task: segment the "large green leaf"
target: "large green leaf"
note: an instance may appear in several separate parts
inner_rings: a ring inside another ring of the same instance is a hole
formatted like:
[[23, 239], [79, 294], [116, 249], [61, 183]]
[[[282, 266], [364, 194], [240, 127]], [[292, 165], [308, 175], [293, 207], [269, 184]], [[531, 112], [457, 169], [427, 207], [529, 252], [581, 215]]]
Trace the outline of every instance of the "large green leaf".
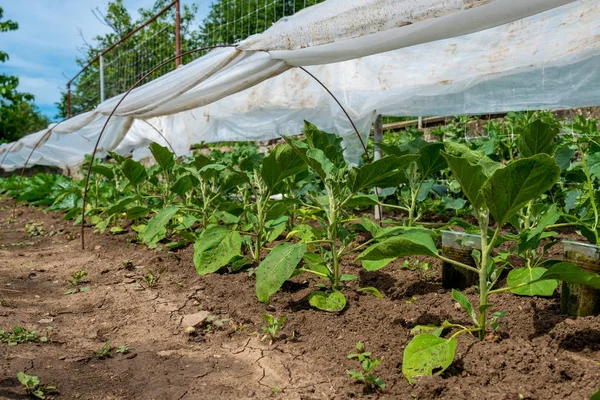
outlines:
[[316, 148], [322, 150], [328, 159], [335, 163], [343, 158], [342, 156], [343, 150], [341, 146], [342, 138], [337, 135], [324, 132], [320, 130], [314, 125], [306, 121], [303, 132], [307, 140], [309, 148]]
[[386, 154], [390, 155], [394, 155], [400, 157], [404, 155], [409, 154], [408, 150], [401, 149], [400, 147], [383, 143], [377, 143], [377, 146], [381, 148], [382, 151]]
[[337, 312], [341, 311], [345, 308], [346, 304], [346, 299], [344, 295], [340, 292], [332, 292], [314, 291], [309, 296], [309, 304], [314, 307], [321, 310], [329, 312]]
[[538, 279], [542, 277], [547, 269], [538, 267], [530, 268], [525, 267], [525, 268], [514, 269], [509, 272], [507, 279], [507, 283], [508, 287], [514, 287], [518, 285], [532, 282], [534, 282], [526, 286], [511, 290], [512, 293], [524, 296], [552, 296], [559, 284], [557, 280], [548, 280], [538, 281]]
[[167, 147], [162, 146], [155, 142], [154, 142], [149, 145], [150, 150], [156, 161], [159, 165], [163, 171], [168, 171], [175, 165], [174, 155]]
[[285, 281], [291, 277], [298, 264], [303, 257], [306, 250], [306, 245], [302, 243], [295, 244], [289, 243], [281, 243], [274, 247], [269, 254], [256, 269], [256, 292], [259, 302], [268, 303], [271, 296], [279, 290]]
[[332, 178], [337, 170], [335, 166], [322, 150], [318, 149], [308, 149], [306, 152], [307, 162], [310, 167], [318, 174], [320, 178], [324, 181], [329, 178]]
[[264, 158], [261, 168], [261, 176], [268, 188], [272, 190], [287, 177], [297, 174], [306, 168], [306, 164], [296, 151], [288, 144], [280, 144], [271, 151], [268, 156]]
[[455, 338], [451, 339], [446, 339], [430, 334], [419, 334], [413, 338], [404, 350], [402, 370], [404, 375], [410, 383], [414, 382], [414, 378], [422, 376], [431, 376], [434, 370], [438, 370], [438, 374], [442, 372], [452, 364], [454, 357], [457, 343]]
[[359, 255], [358, 259], [372, 261], [387, 260], [395, 258], [417, 255], [436, 256], [438, 253], [433, 240], [430, 235], [420, 232], [411, 232], [403, 235], [391, 237], [370, 247]]
[[192, 188], [198, 181], [194, 178], [188, 173], [186, 173], [178, 178], [171, 186], [171, 190], [183, 198]]
[[580, 284], [592, 287], [596, 289], [600, 289], [600, 274], [595, 273], [584, 270], [571, 263], [563, 262], [551, 266], [538, 280], [559, 280], [571, 283]]
[[145, 167], [140, 163], [131, 159], [126, 159], [122, 166], [122, 170], [124, 175], [130, 182], [136, 186], [146, 181], [148, 178]]
[[530, 157], [539, 154], [553, 155], [554, 151], [554, 139], [558, 133], [558, 129], [540, 120], [536, 120], [528, 124], [516, 132], [520, 135], [517, 143], [517, 147], [522, 157]]
[[241, 250], [242, 240], [239, 233], [224, 227], [218, 226], [207, 229], [199, 236], [194, 245], [194, 264], [199, 275], [204, 275], [213, 273], [230, 263], [232, 259], [240, 254]]
[[150, 220], [146, 228], [139, 236], [140, 240], [145, 243], [150, 247], [154, 246], [166, 236], [166, 226], [178, 211], [178, 207], [172, 206], [173, 207], [164, 208]]
[[481, 191], [490, 212], [499, 225], [503, 225], [506, 221], [518, 212], [525, 204], [539, 196], [553, 186], [560, 176], [560, 169], [553, 158], [545, 154], [541, 154], [528, 158], [521, 159], [511, 163], [505, 168], [497, 170], [483, 185]]
[[475, 324], [477, 324], [477, 318], [472, 304], [464, 294], [459, 291], [452, 289], [452, 297], [456, 302], [460, 304], [462, 308], [466, 311], [468, 315]]
[[106, 215], [108, 216], [120, 213], [124, 211], [129, 205], [135, 202], [139, 199], [137, 195], [132, 195], [120, 199], [102, 212], [102, 215]]
[[441, 151], [444, 150], [444, 143], [429, 143], [421, 148], [418, 154], [421, 156], [416, 160], [422, 178], [427, 178], [432, 174], [448, 167], [446, 159], [442, 156]]
[[575, 149], [571, 149], [567, 144], [557, 149], [554, 156], [557, 163], [561, 169], [563, 171], [567, 170], [571, 165], [571, 160], [575, 157], [576, 153]]
[[561, 216], [556, 205], [557, 204], [553, 204], [545, 210], [535, 227], [526, 232], [526, 240], [528, 241], [537, 236], [541, 234], [547, 227], [552, 225], [556, 223]]
[[[395, 181], [404, 180], [404, 176], [403, 168], [412, 162], [418, 159], [419, 155], [406, 155], [401, 157], [392, 156], [388, 156], [356, 169], [352, 169], [349, 174], [348, 186], [352, 193], [357, 193], [369, 188], [383, 185], [387, 187], [390, 181], [394, 182], [394, 186], [398, 185]], [[399, 178], [394, 180], [394, 175]]]
[[483, 166], [469, 162], [467, 158], [459, 157], [443, 152], [441, 153], [447, 161], [450, 169], [452, 172], [454, 177], [460, 184], [464, 194], [475, 208], [481, 207], [483, 200], [480, 190], [487, 178], [483, 171]]
[[311, 169], [315, 171], [323, 181], [332, 177], [336, 170], [335, 166], [333, 163], [321, 149], [315, 148], [309, 148], [306, 143], [301, 142], [287, 137], [283, 137], [286, 141]]
[[484, 174], [488, 177], [492, 175], [501, 165], [501, 164], [489, 158], [482, 152], [477, 150], [473, 150], [463, 144], [452, 142], [445, 142], [445, 152], [456, 157], [466, 158], [471, 164], [480, 165]]
[[102, 175], [103, 176], [110, 180], [114, 179], [114, 173], [112, 169], [106, 166], [102, 165], [93, 165], [91, 169], [91, 172]]

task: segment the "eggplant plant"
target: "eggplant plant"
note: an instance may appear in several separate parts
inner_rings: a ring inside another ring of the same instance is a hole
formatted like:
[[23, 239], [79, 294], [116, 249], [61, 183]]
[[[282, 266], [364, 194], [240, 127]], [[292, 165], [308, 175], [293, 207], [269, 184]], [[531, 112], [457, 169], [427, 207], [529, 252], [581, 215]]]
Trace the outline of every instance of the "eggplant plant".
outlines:
[[444, 148], [443, 142], [430, 143], [418, 138], [397, 147], [381, 144], [380, 145], [386, 153], [400, 157], [409, 154], [419, 155], [413, 162], [408, 165], [404, 172], [405, 178], [403, 185], [399, 192], [400, 194], [399, 199], [402, 205], [397, 207], [408, 213], [408, 217], [405, 223], [408, 226], [414, 226], [415, 222], [422, 216], [422, 207], [418, 207], [428, 196], [434, 189], [436, 181], [433, 179], [437, 173], [448, 167], [446, 160], [442, 157], [441, 152]]
[[[514, 291], [533, 285], [544, 285], [556, 279], [574, 280], [600, 283], [599, 276], [580, 270], [571, 264], [561, 263], [555, 265], [538, 277], [503, 288], [495, 288], [499, 277], [498, 270], [492, 257], [492, 251], [500, 243], [503, 226], [526, 205], [552, 187], [559, 177], [560, 169], [548, 154], [539, 154], [512, 162], [503, 168], [480, 152], [474, 151], [461, 144], [446, 143], [446, 151], [442, 153], [448, 163], [450, 170], [461, 185], [464, 194], [471, 204], [481, 232], [481, 250], [473, 250], [476, 268], [445, 257], [439, 252], [430, 236], [424, 233], [414, 232], [384, 240], [365, 250], [358, 258], [364, 261], [373, 261], [413, 255], [432, 256], [478, 274], [479, 303], [473, 305], [465, 295], [455, 290], [451, 296], [465, 309], [473, 327], [448, 323], [434, 330], [416, 335], [406, 348], [404, 355], [403, 372], [410, 382], [417, 376], [431, 375], [435, 369], [445, 370], [453, 361], [457, 337], [466, 333], [476, 333], [480, 340], [484, 339], [491, 324], [495, 324], [499, 314], [495, 314], [491, 321], [487, 317], [493, 306], [488, 299], [491, 295], [509, 291]], [[444, 330], [459, 328], [450, 338], [441, 337]], [[497, 225], [490, 230], [492, 217]]]
[[[319, 221], [325, 232], [324, 238], [317, 238], [310, 234], [298, 243], [285, 243], [276, 245], [256, 270], [256, 291], [259, 301], [266, 303], [292, 275], [304, 272], [311, 273], [330, 282], [330, 288], [313, 292], [309, 297], [309, 303], [318, 309], [333, 312], [342, 310], [346, 304], [346, 299], [340, 291], [344, 280], [351, 280], [357, 277], [342, 274], [340, 260], [350, 242], [348, 232], [343, 225], [346, 209], [367, 198], [369, 204], [375, 204], [376, 200], [371, 197], [357, 195], [378, 186], [387, 187], [397, 185], [399, 179], [403, 179], [403, 169], [419, 155], [406, 155], [402, 157], [388, 156], [361, 167], [350, 167], [342, 158], [341, 140], [337, 137], [320, 131], [308, 123], [305, 130], [306, 142], [285, 138], [288, 145], [300, 160], [313, 171], [323, 184], [323, 191], [318, 193], [307, 193], [308, 202], [304, 205], [321, 211]], [[303, 258], [306, 262], [304, 268], [296, 268]]]

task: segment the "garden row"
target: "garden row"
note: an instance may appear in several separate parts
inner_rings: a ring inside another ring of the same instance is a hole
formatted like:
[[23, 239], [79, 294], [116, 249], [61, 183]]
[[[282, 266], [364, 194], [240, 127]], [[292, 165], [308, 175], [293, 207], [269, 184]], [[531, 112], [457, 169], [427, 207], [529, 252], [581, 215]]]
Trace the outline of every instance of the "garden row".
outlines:
[[[355, 167], [345, 163], [341, 140], [306, 123], [303, 140], [288, 138], [265, 156], [249, 145], [238, 146], [232, 151], [180, 160], [167, 148], [155, 143], [149, 147], [157, 163], [149, 168], [134, 160], [111, 153], [112, 161], [93, 160], [85, 218], [97, 231], [118, 234], [130, 229], [136, 231], [139, 242], [151, 248], [162, 246], [173, 250], [193, 243], [195, 268], [200, 276], [226, 269], [231, 273], [246, 270], [255, 275], [257, 300], [266, 304], [288, 279], [303, 273], [323, 278], [309, 297], [310, 306], [329, 312], [341, 312], [348, 302], [342, 291], [345, 283], [358, 278], [342, 270], [340, 259], [353, 254], [368, 272], [384, 268], [399, 257], [422, 256], [443, 260], [443, 285], [452, 291], [452, 298], [465, 310], [470, 322], [467, 326], [446, 321], [440, 326], [417, 326], [404, 354], [403, 373], [410, 382], [417, 377], [441, 372], [452, 364], [457, 343], [461, 334], [475, 334], [482, 340], [500, 325], [503, 313], [496, 311], [491, 300], [496, 293], [511, 292], [520, 296], [552, 296], [561, 281], [561, 312], [577, 316], [600, 313], [598, 246], [600, 238], [597, 186], [600, 179], [600, 137], [597, 120], [579, 118], [567, 123], [546, 112], [511, 114], [504, 120], [487, 122], [485, 138], [465, 139], [456, 124], [432, 132], [446, 140], [424, 141], [420, 131], [389, 137], [380, 146], [387, 156]], [[0, 181], [0, 192], [30, 203], [66, 213], [65, 218], [81, 224], [84, 180], [74, 180], [58, 175], [41, 174], [19, 181], [18, 175]], [[548, 259], [547, 251], [558, 243], [556, 229], [567, 227], [575, 228], [589, 243], [566, 243], [563, 260]], [[366, 208], [381, 206], [390, 217], [377, 222], [362, 216]], [[479, 294], [479, 302], [473, 305], [460, 290], [474, 285]], [[373, 286], [359, 289], [376, 296], [382, 296]]]

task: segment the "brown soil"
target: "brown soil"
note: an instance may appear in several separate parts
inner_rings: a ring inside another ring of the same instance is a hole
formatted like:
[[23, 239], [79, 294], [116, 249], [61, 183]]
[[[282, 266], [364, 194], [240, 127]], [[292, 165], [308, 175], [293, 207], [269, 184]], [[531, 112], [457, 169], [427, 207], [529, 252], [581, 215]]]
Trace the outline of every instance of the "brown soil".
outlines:
[[[10, 221], [9, 200], [0, 200], [0, 330], [19, 325], [44, 335], [49, 324], [54, 328], [49, 343], [29, 343], [11, 347], [0, 343], [0, 399], [27, 399], [15, 376], [19, 370], [40, 377], [42, 383], [59, 386], [61, 399], [335, 399], [360, 398], [405, 399], [585, 399], [600, 386], [600, 317], [572, 319], [559, 314], [559, 296], [548, 299], [518, 297], [505, 293], [494, 298], [497, 309], [508, 313], [499, 332], [482, 343], [466, 335], [460, 338], [455, 363], [442, 375], [422, 379], [410, 386], [401, 374], [403, 348], [411, 340], [410, 329], [417, 324], [436, 324], [446, 319], [467, 325], [466, 317], [441, 286], [440, 265], [436, 262], [429, 277], [421, 280], [415, 272], [400, 269], [401, 260], [381, 271], [367, 274], [351, 259], [345, 260], [344, 271], [360, 275], [360, 280], [345, 291], [349, 306], [339, 315], [310, 310], [306, 298], [315, 282], [302, 276], [284, 286], [269, 306], [256, 302], [253, 279], [246, 272], [198, 277], [192, 264], [192, 247], [175, 252], [149, 250], [131, 243], [132, 234], [112, 236], [87, 233], [87, 249], [81, 251], [77, 228], [62, 220], [60, 215], [29, 207], [18, 207], [16, 221]], [[346, 358], [359, 340], [382, 362], [375, 372], [388, 384], [384, 394], [367, 394], [345, 374], [346, 369], [360, 369], [357, 362]], [[261, 313], [289, 316], [279, 340], [272, 345], [261, 341]], [[182, 316], [204, 311], [220, 320], [229, 319], [220, 326], [203, 324], [194, 336], [185, 335]], [[89, 291], [65, 296], [72, 270], [86, 269]], [[115, 347], [127, 344], [130, 352], [99, 361], [91, 354], [110, 339]], [[45, 223], [46, 236], [29, 238], [24, 226], [28, 221]], [[156, 271], [166, 268], [155, 287], [147, 288], [143, 278], [150, 270]], [[357, 286], [376, 286], [384, 295], [383, 299], [354, 292]], [[136, 268], [125, 268], [124, 260], [131, 260]], [[474, 300], [476, 292], [469, 288], [466, 294]]]

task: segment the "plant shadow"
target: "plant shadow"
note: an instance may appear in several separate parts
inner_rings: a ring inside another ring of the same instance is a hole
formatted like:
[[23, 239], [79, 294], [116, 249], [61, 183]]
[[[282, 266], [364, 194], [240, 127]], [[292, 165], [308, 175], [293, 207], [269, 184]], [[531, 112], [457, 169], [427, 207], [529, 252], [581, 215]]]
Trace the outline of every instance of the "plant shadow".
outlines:
[[588, 349], [592, 351], [596, 351], [600, 350], [600, 330], [594, 329], [583, 329], [585, 330], [578, 331], [565, 336], [560, 342], [559, 347], [562, 349], [574, 352], [579, 352]]
[[528, 337], [530, 340], [547, 334], [558, 324], [569, 318], [568, 316], [560, 313], [560, 305], [556, 303], [551, 304], [547, 307], [542, 308], [538, 308], [535, 302], [531, 301], [531, 306], [533, 310], [533, 325], [536, 332]]
[[394, 299], [397, 299], [401, 297], [410, 297], [419, 295], [423, 295], [431, 293], [436, 293], [444, 289], [443, 288], [440, 282], [435, 282], [419, 280], [414, 282], [407, 287], [404, 291], [399, 291], [394, 295]]
[[23, 394], [19, 394], [10, 389], [17, 389], [22, 386], [19, 381], [15, 378], [8, 378], [10, 377], [0, 380], [0, 399], [30, 399], [29, 395]]
[[373, 287], [383, 293], [387, 293], [396, 287], [397, 280], [390, 275], [384, 272], [380, 271], [367, 271], [361, 270], [359, 273], [360, 282], [359, 285], [361, 287]]

